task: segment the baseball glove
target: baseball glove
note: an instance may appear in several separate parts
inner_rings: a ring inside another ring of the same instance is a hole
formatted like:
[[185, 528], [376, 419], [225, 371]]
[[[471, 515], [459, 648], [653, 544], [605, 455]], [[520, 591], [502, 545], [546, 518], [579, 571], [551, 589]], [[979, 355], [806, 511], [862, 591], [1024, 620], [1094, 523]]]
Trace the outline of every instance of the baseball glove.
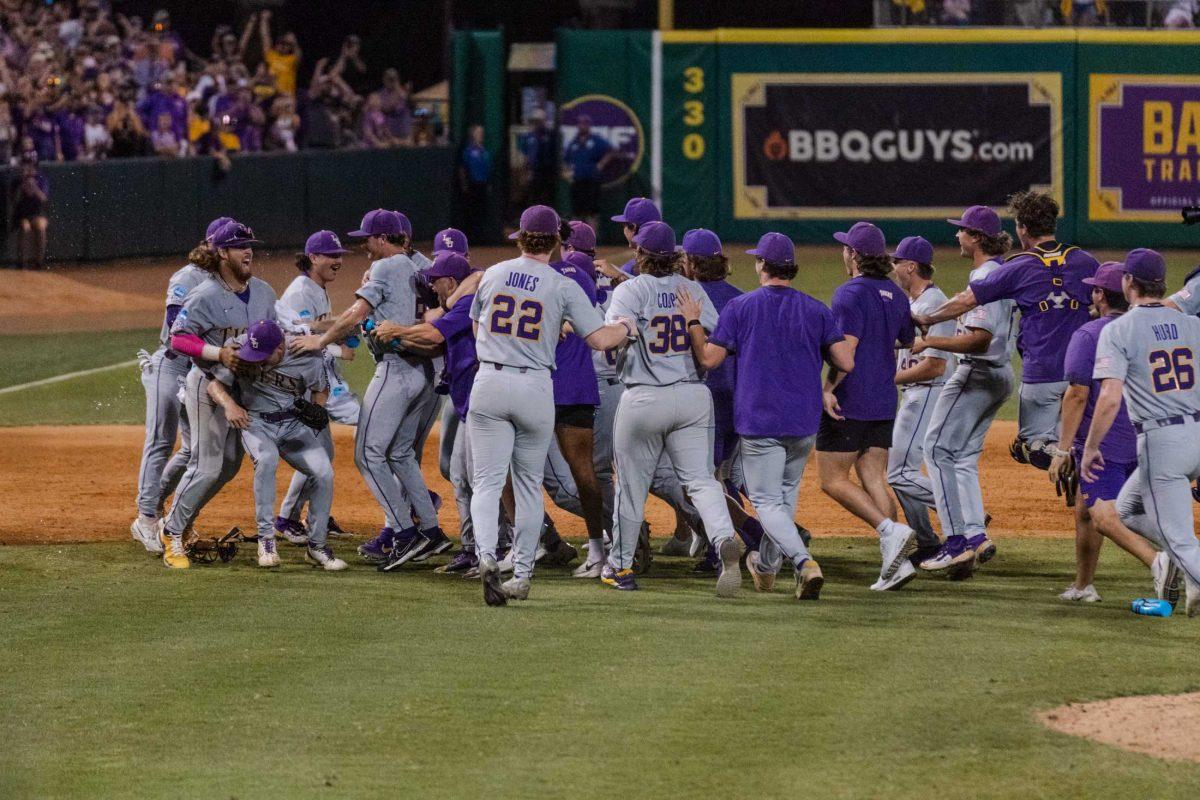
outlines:
[[1021, 464], [1029, 464], [1029, 452], [1028, 445], [1019, 437], [1014, 440], [1010, 446], [1010, 454], [1014, 460]]
[[1079, 479], [1077, 466], [1073, 452], [1069, 452], [1065, 458], [1063, 467], [1055, 482], [1056, 494], [1060, 497], [1065, 497], [1066, 507], [1071, 508], [1075, 506], [1078, 491]]
[[324, 407], [298, 397], [294, 401], [292, 412], [296, 418], [316, 432], [322, 432], [329, 424], [329, 415]]
[[236, 555], [238, 551], [238, 542], [244, 540], [239, 528], [234, 527], [226, 534], [220, 538], [212, 537], [203, 538], [197, 537], [190, 540], [186, 546], [186, 554], [192, 562], [206, 564], [214, 563], [219, 559], [223, 564], [231, 561]]

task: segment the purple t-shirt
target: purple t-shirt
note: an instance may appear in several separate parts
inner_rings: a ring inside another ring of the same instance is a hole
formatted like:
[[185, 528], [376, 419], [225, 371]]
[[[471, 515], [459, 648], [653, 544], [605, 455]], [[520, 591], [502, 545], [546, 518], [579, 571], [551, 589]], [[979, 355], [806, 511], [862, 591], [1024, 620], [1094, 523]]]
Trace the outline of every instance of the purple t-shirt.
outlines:
[[1065, 247], [1055, 242], [1048, 242], [1012, 257], [984, 278], [969, 284], [980, 306], [1002, 299], [1013, 299], [1022, 313], [1017, 344], [1023, 360], [1022, 383], [1041, 383], [1062, 381], [1065, 353], [1072, 334], [1089, 320], [1090, 288], [1082, 283], [1083, 279], [1093, 276], [1098, 266], [1097, 260], [1083, 249], [1073, 248], [1061, 255]]
[[[1073, 334], [1066, 350], [1064, 370], [1066, 379], [1073, 384], [1091, 387], [1080, 425], [1074, 440], [1074, 447], [1081, 451], [1086, 441], [1096, 402], [1103, 382], [1093, 378], [1097, 346], [1101, 330], [1120, 315], [1115, 314], [1089, 321]], [[1136, 442], [1136, 433], [1129, 418], [1125, 403], [1123, 398], [1110, 430], [1100, 444], [1100, 451], [1107, 462], [1131, 464], [1137, 461]]]
[[[600, 405], [600, 399], [591, 349], [581, 337], [574, 333], [569, 333], [557, 344], [555, 356], [556, 366], [552, 374], [555, 405]], [[574, 279], [594, 306], [597, 299], [595, 283], [591, 277], [578, 268], [566, 262], [554, 262], [550, 266], [561, 274]]]
[[472, 320], [469, 314], [474, 295], [470, 293], [459, 300], [450, 310], [431, 324], [441, 333], [445, 340], [445, 368], [448, 378], [450, 397], [456, 412], [462, 420], [466, 419], [470, 393], [478, 366]]
[[818, 300], [790, 287], [766, 286], [730, 299], [724, 307], [710, 341], [737, 355], [734, 395], [734, 423], [736, 432], [743, 436], [811, 436], [817, 432], [822, 414], [822, 364], [826, 348], [843, 339], [843, 334], [830, 310]]
[[[705, 382], [714, 396], [714, 403], [719, 403], [718, 395], [731, 396], [734, 388], [735, 365], [733, 359], [728, 358], [716, 369], [706, 373]], [[743, 294], [741, 290], [724, 280], [699, 282], [719, 314], [723, 313], [725, 307], [730, 300]]]
[[895, 346], [898, 341], [904, 347], [912, 346], [915, 331], [907, 295], [890, 279], [859, 276], [844, 283], [835, 290], [831, 305], [834, 318], [845, 335], [857, 338], [854, 370], [844, 378], [835, 391], [842, 414], [847, 419], [874, 421], [895, 419], [897, 391], [894, 381], [896, 362]]

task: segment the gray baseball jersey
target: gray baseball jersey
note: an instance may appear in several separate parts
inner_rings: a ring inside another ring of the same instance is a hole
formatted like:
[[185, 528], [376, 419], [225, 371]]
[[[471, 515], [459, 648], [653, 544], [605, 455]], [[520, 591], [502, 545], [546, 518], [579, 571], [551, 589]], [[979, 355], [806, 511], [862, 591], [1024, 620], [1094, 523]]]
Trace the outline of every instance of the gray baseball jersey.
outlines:
[[[913, 356], [909, 348], [903, 348], [897, 351], [897, 371], [912, 367], [927, 357], [935, 357], [945, 359], [947, 368], [942, 374], [931, 381], [930, 385], [938, 386], [944, 383], [948, 374], [952, 373], [954, 368], [954, 355], [937, 349], [928, 349], [918, 356]], [[948, 300], [942, 289], [931, 283], [916, 299], [911, 300], [910, 306], [913, 314], [927, 315]], [[945, 337], [953, 336], [955, 332], [955, 323], [952, 319], [930, 326], [928, 336]]]
[[[183, 306], [188, 294], [196, 287], [211, 276], [202, 269], [189, 263], [174, 273], [169, 280], [165, 303], [166, 307], [177, 306]], [[160, 341], [163, 346], [169, 345], [171, 331], [165, 317], [160, 334]]]
[[[986, 330], [993, 335], [987, 351], [971, 358], [997, 364], [1008, 364], [1017, 343], [1013, 333], [1016, 305], [1014, 300], [999, 300], [991, 303], [979, 306], [963, 314], [958, 323], [958, 333], [965, 333], [968, 328]], [[998, 261], [990, 260], [971, 271], [969, 281], [981, 280], [1001, 265]]]
[[715, 307], [700, 284], [677, 274], [659, 277], [641, 274], [619, 285], [616, 289], [606, 317], [610, 323], [622, 318], [631, 319], [639, 332], [638, 339], [627, 346], [618, 358], [617, 369], [623, 383], [628, 386], [639, 385], [666, 386], [681, 382], [692, 382], [702, 380], [692, 353], [685, 318], [677, 306], [676, 290], [680, 286], [701, 303], [701, 325], [710, 332], [716, 328], [718, 317]]
[[472, 303], [470, 314], [478, 325], [476, 336], [476, 353], [479, 361], [522, 368], [550, 370], [555, 367], [555, 353], [564, 319], [569, 320], [577, 334], [585, 338], [604, 325], [603, 319], [577, 283], [536, 259], [521, 256], [492, 266], [484, 274]]
[[1196, 381], [1197, 358], [1200, 354], [1200, 318], [1157, 304], [1135, 306], [1102, 330], [1097, 347], [1093, 379], [1117, 378], [1124, 381], [1124, 395], [1130, 418], [1134, 423], [1142, 423], [1174, 416], [1190, 415], [1200, 411], [1200, 386]]
[[433, 261], [420, 252], [415, 250], [410, 257], [419, 272], [423, 272], [430, 268], [433, 264]]
[[[239, 404], [252, 414], [268, 414], [291, 409], [296, 398], [305, 398], [309, 392], [327, 391], [328, 385], [323, 363], [319, 354], [308, 353], [297, 355], [285, 351], [282, 361], [273, 367], [260, 367], [245, 375], [236, 375], [236, 384], [239, 391]], [[213, 376], [227, 385], [234, 385], [235, 379], [233, 373], [222, 365], [212, 369]], [[232, 345], [239, 348], [245, 339], [244, 335], [233, 339]]]
[[373, 262], [369, 268], [366, 282], [356, 291], [356, 295], [371, 304], [372, 310], [368, 317], [375, 322], [390, 321], [403, 325], [415, 324], [418, 304], [416, 286], [418, 278], [416, 264], [408, 257], [401, 253]]
[[[593, 351], [592, 355], [595, 372], [598, 379], [617, 379], [616, 367], [617, 351], [612, 349], [607, 351]], [[597, 274], [597, 308], [602, 316], [606, 315], [609, 308], [611, 306], [614, 288], [610, 279], [602, 275]]]
[[[207, 344], [221, 346], [227, 341], [244, 333], [254, 321], [276, 319], [276, 294], [271, 286], [257, 277], [251, 277], [243, 293], [233, 293], [217, 278], [206, 280], [189, 292], [171, 330], [172, 334], [195, 334]], [[200, 366], [212, 366], [210, 361]]]
[[331, 304], [326, 290], [304, 273], [294, 279], [280, 298], [277, 309], [281, 325], [294, 328], [298, 325], [310, 325], [314, 322], [326, 319], [332, 312]]
[[1176, 304], [1183, 313], [1190, 315], [1200, 314], [1200, 275], [1197, 275], [1187, 282], [1184, 287], [1168, 298]]

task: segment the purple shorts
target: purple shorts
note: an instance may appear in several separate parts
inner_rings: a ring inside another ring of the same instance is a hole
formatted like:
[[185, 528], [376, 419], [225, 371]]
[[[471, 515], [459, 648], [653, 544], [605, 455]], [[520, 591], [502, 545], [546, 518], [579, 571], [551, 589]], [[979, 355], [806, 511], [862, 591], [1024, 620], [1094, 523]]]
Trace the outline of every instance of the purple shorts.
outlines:
[[[1098, 500], [1115, 501], [1121, 489], [1128, 478], [1138, 466], [1136, 462], [1122, 463], [1106, 461], [1102, 472], [1100, 472], [1096, 481], [1089, 481], [1080, 474], [1079, 481], [1079, 496], [1083, 499], [1086, 508], [1091, 508]], [[1074, 452], [1077, 465], [1082, 462], [1082, 451], [1076, 448]]]

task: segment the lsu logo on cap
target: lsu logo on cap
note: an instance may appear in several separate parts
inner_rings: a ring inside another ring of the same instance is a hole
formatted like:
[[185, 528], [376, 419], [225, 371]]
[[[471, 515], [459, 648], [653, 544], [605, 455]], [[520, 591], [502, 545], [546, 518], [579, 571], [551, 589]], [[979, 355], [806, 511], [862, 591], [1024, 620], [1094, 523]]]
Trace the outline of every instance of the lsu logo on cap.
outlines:
[[257, 339], [252, 335], [248, 336], [251, 348], [256, 350], [259, 349], [259, 344]]
[[442, 236], [442, 241], [444, 245], [447, 249], [453, 249], [454, 241], [452, 237], [448, 234]]
[[332, 242], [335, 248], [339, 249], [343, 249], [339, 237], [335, 234], [331, 234]]

